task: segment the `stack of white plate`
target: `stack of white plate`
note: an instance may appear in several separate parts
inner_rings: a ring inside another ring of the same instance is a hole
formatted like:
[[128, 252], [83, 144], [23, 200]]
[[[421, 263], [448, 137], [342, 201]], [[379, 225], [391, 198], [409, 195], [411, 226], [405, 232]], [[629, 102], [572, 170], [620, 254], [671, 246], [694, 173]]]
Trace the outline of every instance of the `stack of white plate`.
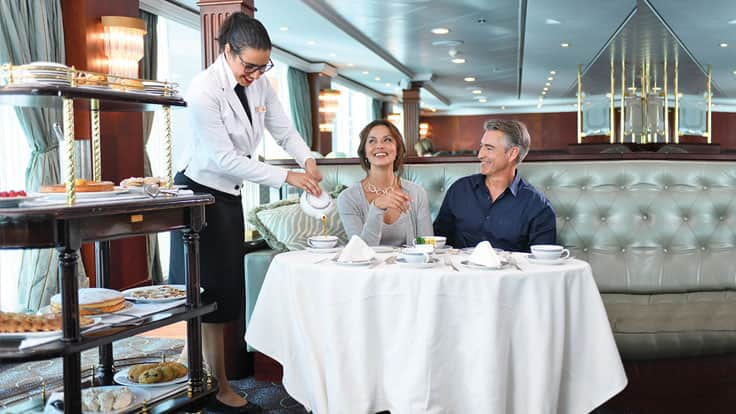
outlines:
[[160, 96], [168, 96], [179, 97], [179, 85], [175, 83], [168, 83], [156, 81], [143, 81], [144, 88], [144, 92], [147, 93]]
[[70, 68], [62, 64], [51, 62], [34, 62], [30, 64], [11, 67], [11, 73], [5, 75], [6, 79], [13, 81], [10, 84], [18, 86], [21, 85], [36, 85], [71, 86]]

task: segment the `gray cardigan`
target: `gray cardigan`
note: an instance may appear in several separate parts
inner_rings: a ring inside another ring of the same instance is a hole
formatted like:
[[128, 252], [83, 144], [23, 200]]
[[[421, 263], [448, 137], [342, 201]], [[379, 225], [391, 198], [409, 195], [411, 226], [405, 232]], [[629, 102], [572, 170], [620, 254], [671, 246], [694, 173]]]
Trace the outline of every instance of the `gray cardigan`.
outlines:
[[400, 245], [411, 242], [418, 236], [433, 236], [433, 229], [426, 191], [420, 186], [410, 181], [400, 179], [401, 186], [411, 199], [409, 213], [402, 213], [401, 217], [393, 224], [387, 225], [383, 223], [384, 214], [383, 210], [368, 202], [360, 182], [353, 185], [341, 192], [337, 200], [337, 208], [348, 238], [358, 234], [369, 246], [384, 245]]

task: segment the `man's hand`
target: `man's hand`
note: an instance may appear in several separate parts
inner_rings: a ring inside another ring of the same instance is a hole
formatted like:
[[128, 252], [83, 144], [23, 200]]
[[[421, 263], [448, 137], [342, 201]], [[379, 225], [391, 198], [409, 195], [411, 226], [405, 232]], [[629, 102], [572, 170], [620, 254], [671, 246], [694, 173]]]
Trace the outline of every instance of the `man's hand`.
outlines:
[[291, 185], [298, 188], [302, 189], [315, 196], [319, 196], [321, 193], [321, 189], [319, 185], [319, 181], [315, 180], [311, 175], [307, 173], [303, 173], [292, 171], [287, 172], [286, 182]]
[[316, 161], [312, 158], [308, 158], [305, 163], [305, 172], [313, 178], [317, 183], [321, 182], [323, 178], [317, 166]]
[[409, 209], [411, 200], [407, 193], [402, 190], [394, 190], [373, 200], [373, 204], [377, 207], [383, 209], [392, 208], [398, 210], [402, 212], [407, 212]]

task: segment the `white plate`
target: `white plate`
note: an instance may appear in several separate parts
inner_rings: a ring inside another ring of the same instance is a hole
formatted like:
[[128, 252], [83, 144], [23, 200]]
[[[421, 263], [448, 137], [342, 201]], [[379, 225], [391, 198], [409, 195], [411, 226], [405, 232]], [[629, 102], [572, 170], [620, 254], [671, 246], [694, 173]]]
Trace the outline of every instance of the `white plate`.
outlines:
[[[128, 406], [121, 409], [107, 412], [104, 412], [104, 414], [116, 414], [123, 413], [138, 405], [140, 405], [145, 399], [135, 388], [118, 385], [113, 385], [111, 386], [99, 386], [94, 388], [98, 390], [109, 391], [115, 391], [127, 387], [133, 395], [132, 401]], [[59, 397], [57, 398], [52, 397], [48, 401], [45, 408], [44, 413], [58, 413], [62, 411], [56, 409], [51, 403], [57, 400], [63, 400], [63, 396], [62, 392], [54, 395]], [[83, 414], [103, 414], [102, 412], [83, 411]]]
[[[115, 190], [109, 191], [87, 192], [76, 192], [77, 199], [88, 199], [103, 198], [127, 193], [131, 191], [126, 188], [116, 188]], [[66, 199], [66, 195], [65, 191], [60, 193], [34, 193], [33, 196], [44, 196], [48, 199]]]
[[157, 383], [143, 384], [134, 382], [129, 380], [127, 376], [130, 367], [118, 372], [114, 375], [113, 379], [116, 383], [132, 387], [139, 387], [146, 388], [167, 386], [184, 382], [188, 381], [189, 377], [186, 375], [171, 381]]
[[378, 260], [376, 258], [372, 258], [368, 260], [356, 261], [344, 262], [340, 261], [339, 262], [337, 258], [333, 258], [331, 262], [339, 265], [348, 266], [366, 266], [374, 263]]
[[433, 267], [440, 262], [438, 258], [431, 258], [429, 262], [408, 262], [401, 258], [397, 258], [395, 262], [402, 267], [413, 268], [429, 268]]
[[344, 246], [339, 246], [328, 248], [316, 248], [308, 246], [304, 250], [313, 253], [319, 254], [330, 253], [334, 253], [339, 251], [344, 248], [342, 247]]
[[394, 252], [398, 248], [391, 246], [371, 246], [372, 249], [377, 253], [390, 253]]
[[0, 197], [0, 207], [14, 207], [18, 206], [22, 202], [35, 200], [41, 197], [33, 194], [32, 196], [28, 196], [6, 197]]
[[537, 258], [532, 254], [527, 254], [527, 261], [532, 264], [545, 265], [559, 265], [564, 263], [571, 259], [567, 258], [549, 259], [541, 259]]
[[502, 261], [499, 267], [493, 267], [485, 266], [473, 263], [468, 260], [464, 260], [460, 262], [463, 266], [473, 269], [486, 270], [498, 270], [503, 268], [508, 264]]
[[[133, 301], [139, 303], [162, 303], [184, 299], [186, 298], [186, 285], [180, 284], [168, 284], [164, 285], [147, 286], [129, 289], [122, 292], [126, 300]], [[132, 296], [132, 292], [139, 292], [159, 289], [164, 286], [167, 286], [185, 291], [181, 296], [162, 298], [151, 298], [149, 299]], [[200, 287], [200, 293], [204, 292], [204, 288]]]
[[448, 252], [453, 249], [453, 247], [449, 245], [446, 245], [440, 248], [435, 247], [435, 248], [434, 252], [438, 254], [443, 254]]

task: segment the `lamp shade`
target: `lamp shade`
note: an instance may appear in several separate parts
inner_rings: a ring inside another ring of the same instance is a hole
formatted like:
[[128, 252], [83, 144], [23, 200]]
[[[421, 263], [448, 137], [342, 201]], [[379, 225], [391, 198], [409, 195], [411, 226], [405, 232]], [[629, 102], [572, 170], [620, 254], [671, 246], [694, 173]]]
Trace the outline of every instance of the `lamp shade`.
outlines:
[[144, 37], [146, 33], [146, 28], [145, 23], [142, 19], [123, 16], [102, 16], [101, 20], [104, 32], [105, 53], [108, 59], [108, 73], [110, 74], [134, 78], [138, 78], [138, 61], [144, 56]]

